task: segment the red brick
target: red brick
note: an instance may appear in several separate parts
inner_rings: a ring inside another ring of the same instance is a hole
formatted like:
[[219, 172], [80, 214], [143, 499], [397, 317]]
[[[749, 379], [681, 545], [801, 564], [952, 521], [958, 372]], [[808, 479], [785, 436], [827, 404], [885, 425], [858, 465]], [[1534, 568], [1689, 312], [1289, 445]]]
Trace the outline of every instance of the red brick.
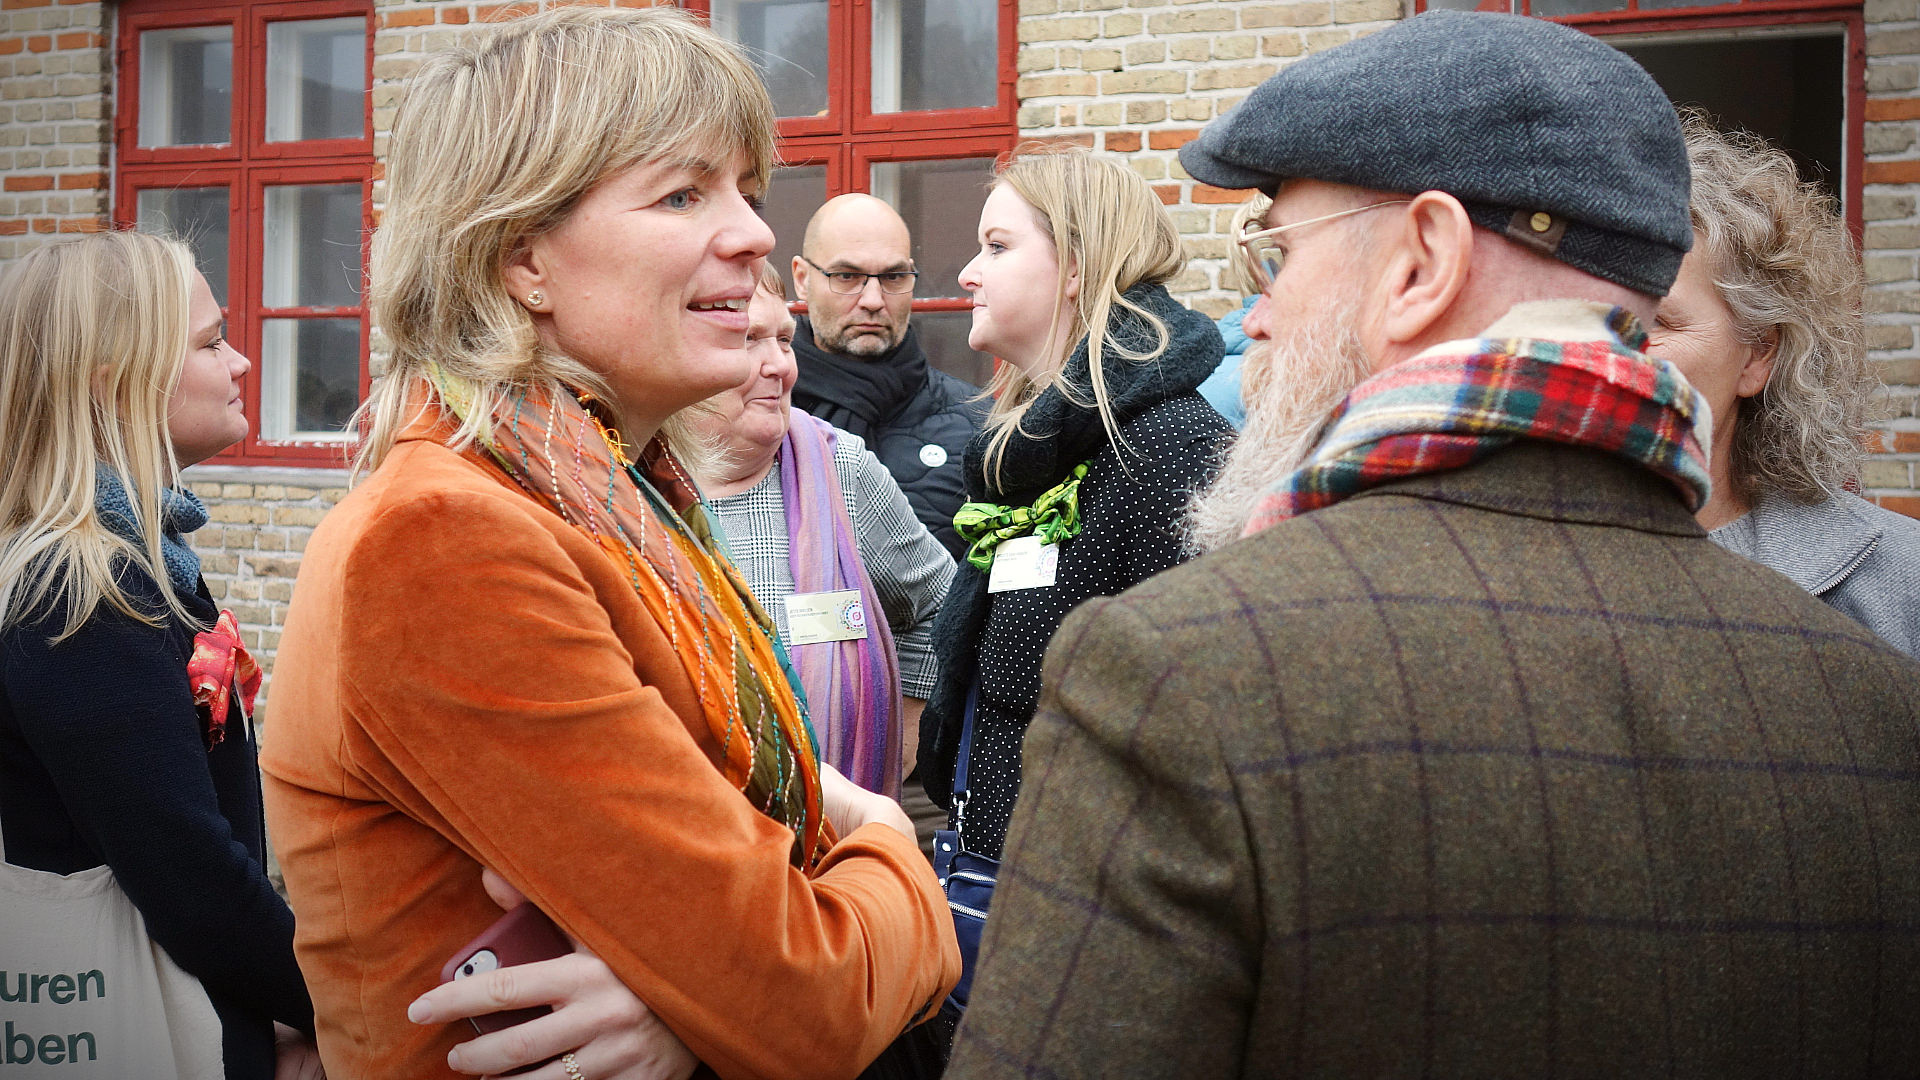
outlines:
[[1913, 183], [1920, 182], [1920, 160], [1902, 160], [1887, 162], [1867, 162], [1863, 170], [1863, 181], [1868, 184], [1878, 184]]
[[109, 225], [103, 218], [94, 217], [92, 218], [66, 219], [58, 222], [58, 231], [62, 233], [94, 233], [106, 231]]
[[418, 8], [393, 11], [382, 14], [379, 19], [380, 28], [397, 27], [409, 27], [431, 25], [435, 20], [435, 12], [430, 8]]
[[23, 220], [6, 220], [0, 222], [0, 235], [22, 235], [28, 231], [28, 223]]
[[29, 176], [9, 176], [4, 179], [3, 187], [5, 191], [40, 191], [53, 190], [55, 185], [55, 178], [49, 175], [33, 175]]
[[1864, 112], [1866, 121], [1892, 121], [1920, 119], [1920, 97], [1887, 99], [1869, 99], [1865, 104]]
[[57, 224], [54, 219], [46, 218], [32, 220], [32, 230], [37, 233], [50, 233], [54, 232]]
[[1110, 131], [1104, 133], [1104, 150], [1111, 152], [1135, 152], [1141, 149], [1141, 135], [1137, 132]]
[[1148, 144], [1151, 149], [1176, 149], [1197, 138], [1200, 133], [1199, 129], [1152, 130], [1148, 134]]
[[1920, 497], [1910, 496], [1876, 496], [1871, 500], [1888, 509], [1920, 520]]
[[449, 8], [440, 10], [439, 15], [440, 22], [451, 25], [466, 24], [469, 20], [470, 14], [467, 8]]
[[11, 10], [27, 8], [50, 6], [50, 0], [0, 0], [0, 10]]
[[36, 35], [28, 38], [26, 43], [29, 51], [37, 53], [49, 52], [53, 46], [52, 37], [45, 35]]
[[25, 41], [19, 38], [0, 39], [0, 55], [13, 55], [22, 52], [25, 47]]
[[1180, 184], [1175, 183], [1153, 185], [1153, 191], [1165, 205], [1175, 205], [1180, 202], [1181, 192]]
[[385, 162], [378, 161], [373, 164], [370, 179], [377, 181], [385, 179]]
[[1191, 197], [1191, 201], [1197, 204], [1231, 204], [1236, 205], [1245, 201], [1252, 193], [1252, 189], [1223, 189], [1204, 184], [1195, 183]]
[[1892, 452], [1901, 453], [1920, 453], [1920, 431], [1893, 431], [1885, 433], [1888, 446]]
[[106, 41], [104, 35], [90, 32], [71, 32], [58, 35], [55, 39], [55, 48], [62, 50], [92, 49], [104, 47]]
[[93, 173], [65, 174], [58, 177], [58, 188], [63, 190], [105, 189], [108, 185], [108, 178], [104, 172], [91, 172]]

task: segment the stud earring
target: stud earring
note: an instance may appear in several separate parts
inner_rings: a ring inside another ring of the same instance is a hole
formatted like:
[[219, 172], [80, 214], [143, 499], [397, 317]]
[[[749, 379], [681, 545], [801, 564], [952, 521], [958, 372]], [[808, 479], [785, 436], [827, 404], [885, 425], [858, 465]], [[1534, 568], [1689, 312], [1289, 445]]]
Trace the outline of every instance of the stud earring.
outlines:
[[544, 295], [539, 289], [531, 292], [526, 296], [525, 301], [526, 305], [531, 308], [537, 308], [544, 303], [545, 299]]

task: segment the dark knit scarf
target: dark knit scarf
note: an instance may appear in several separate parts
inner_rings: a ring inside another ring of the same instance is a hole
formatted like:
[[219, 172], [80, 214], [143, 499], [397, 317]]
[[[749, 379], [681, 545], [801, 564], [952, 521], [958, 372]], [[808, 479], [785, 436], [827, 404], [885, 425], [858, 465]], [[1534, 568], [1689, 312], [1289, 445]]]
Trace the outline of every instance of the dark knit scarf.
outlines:
[[929, 378], [929, 362], [911, 325], [902, 341], [889, 351], [867, 359], [824, 351], [815, 341], [808, 319], [798, 318], [793, 345], [798, 359], [799, 374], [793, 395], [810, 413], [873, 444], [873, 430], [921, 392]]
[[[1077, 344], [1057, 380], [1034, 399], [1002, 454], [999, 468], [989, 475], [985, 456], [991, 432], [977, 432], [965, 449], [964, 466], [969, 501], [1017, 505], [1029, 503], [1111, 443], [1093, 399], [1086, 338]], [[1161, 284], [1135, 286], [1124, 296], [1164, 321], [1169, 335], [1167, 347], [1151, 361], [1135, 362], [1118, 354], [1115, 343], [1137, 352], [1151, 348], [1155, 341], [1151, 326], [1131, 312], [1115, 307], [1103, 361], [1104, 380], [1115, 425], [1119, 428], [1167, 399], [1193, 391], [1219, 365], [1225, 351], [1214, 322], [1176, 302]], [[922, 759], [938, 764], [926, 771], [929, 790], [937, 802], [946, 804], [951, 791], [933, 788], [949, 783], [968, 690], [976, 680], [980, 640], [989, 611], [988, 574], [961, 561], [934, 628], [933, 645], [940, 662], [940, 677], [921, 719]]]
[[[200, 575], [200, 561], [184, 536], [206, 524], [210, 517], [199, 497], [185, 490], [166, 488], [160, 494], [162, 552], [170, 582], [176, 594], [188, 596], [197, 594]], [[140, 534], [131, 500], [118, 474], [104, 463], [96, 465], [95, 508], [103, 526], [138, 547], [144, 548], [145, 540]]]

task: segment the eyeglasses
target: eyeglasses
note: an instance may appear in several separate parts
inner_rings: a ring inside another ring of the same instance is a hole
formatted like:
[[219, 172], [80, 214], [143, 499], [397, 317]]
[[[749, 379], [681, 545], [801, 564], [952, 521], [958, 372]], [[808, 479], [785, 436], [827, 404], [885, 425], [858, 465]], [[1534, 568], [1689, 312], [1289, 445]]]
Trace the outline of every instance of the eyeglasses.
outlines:
[[868, 279], [876, 280], [883, 292], [891, 294], [905, 294], [913, 291], [918, 272], [910, 270], [893, 270], [876, 273], [825, 269], [802, 255], [802, 260], [826, 278], [831, 292], [838, 294], [849, 295], [863, 292]]
[[[1246, 231], [1236, 238], [1247, 267], [1260, 291], [1264, 292], [1271, 287], [1283, 267], [1286, 253], [1273, 242], [1273, 238], [1288, 231], [1353, 215], [1381, 207], [1410, 203], [1412, 199], [1396, 199], [1370, 204], [1277, 227]], [[1257, 220], [1247, 222], [1248, 226], [1257, 225]]]

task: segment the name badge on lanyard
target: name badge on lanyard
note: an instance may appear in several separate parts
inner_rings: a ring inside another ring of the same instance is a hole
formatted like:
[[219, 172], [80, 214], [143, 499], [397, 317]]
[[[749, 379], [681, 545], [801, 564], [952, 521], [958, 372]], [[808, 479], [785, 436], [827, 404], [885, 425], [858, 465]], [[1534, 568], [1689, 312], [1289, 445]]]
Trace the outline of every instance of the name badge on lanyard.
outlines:
[[826, 642], [866, 639], [869, 634], [860, 590], [841, 590], [826, 592], [790, 595], [785, 601], [788, 627], [788, 644], [794, 646]]
[[1058, 544], [1045, 544], [1038, 535], [1028, 535], [1002, 541], [994, 550], [994, 558], [989, 575], [988, 592], [992, 593], [1053, 586], [1056, 580], [1059, 550]]

